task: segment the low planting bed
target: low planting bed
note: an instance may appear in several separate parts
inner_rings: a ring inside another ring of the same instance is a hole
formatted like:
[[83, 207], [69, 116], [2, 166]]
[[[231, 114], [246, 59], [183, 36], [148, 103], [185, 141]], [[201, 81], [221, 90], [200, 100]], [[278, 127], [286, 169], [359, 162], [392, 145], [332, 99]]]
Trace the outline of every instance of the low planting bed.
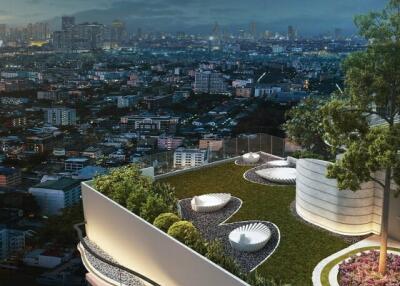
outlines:
[[[388, 263], [388, 269], [389, 271], [387, 276], [383, 277], [377, 273], [377, 268], [379, 256], [378, 247], [365, 247], [363, 248], [356, 249], [338, 257], [325, 265], [321, 272], [321, 282], [322, 286], [330, 286], [329, 279], [329, 275], [335, 266], [339, 264], [338, 284], [342, 286], [363, 285], [377, 286], [375, 285], [384, 286], [400, 286], [400, 259], [398, 255], [389, 254], [391, 263]], [[392, 248], [388, 248], [389, 251], [400, 252], [400, 249]], [[390, 282], [391, 277], [396, 277], [397, 280]]]
[[379, 262], [379, 251], [375, 250], [370, 251], [367, 251], [354, 255], [342, 262], [339, 266], [339, 270], [338, 281], [341, 286], [361, 285], [382, 286], [396, 286], [400, 285], [400, 256], [389, 252], [387, 259], [387, 267], [386, 274], [382, 275], [378, 272]]

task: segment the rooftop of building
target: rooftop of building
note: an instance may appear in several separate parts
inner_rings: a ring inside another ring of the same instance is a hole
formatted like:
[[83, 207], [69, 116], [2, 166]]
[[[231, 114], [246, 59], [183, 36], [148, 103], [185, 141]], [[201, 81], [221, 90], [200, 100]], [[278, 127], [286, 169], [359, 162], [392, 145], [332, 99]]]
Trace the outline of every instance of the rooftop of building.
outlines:
[[19, 170], [14, 168], [4, 167], [5, 166], [0, 166], [0, 175], [2, 175], [7, 176], [12, 175], [19, 172]]
[[63, 191], [67, 191], [73, 188], [74, 188], [80, 184], [80, 180], [64, 177], [57, 180], [49, 180], [38, 184], [34, 186], [34, 188], [49, 189], [59, 190]]

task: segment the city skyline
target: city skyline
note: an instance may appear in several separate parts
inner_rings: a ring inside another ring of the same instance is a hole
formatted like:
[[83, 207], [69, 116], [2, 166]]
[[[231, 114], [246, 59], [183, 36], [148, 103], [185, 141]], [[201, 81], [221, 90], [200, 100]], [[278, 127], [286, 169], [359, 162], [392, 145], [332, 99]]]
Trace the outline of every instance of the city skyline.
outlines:
[[0, 9], [0, 22], [12, 25], [24, 25], [30, 22], [49, 21], [53, 29], [58, 29], [60, 24], [60, 16], [65, 15], [71, 15], [76, 17], [77, 22], [97, 22], [108, 24], [114, 20], [119, 19], [125, 22], [128, 30], [134, 31], [138, 28], [154, 31], [180, 31], [202, 33], [210, 31], [214, 22], [218, 21], [219, 25], [228, 32], [233, 32], [248, 27], [250, 22], [255, 22], [259, 31], [267, 30], [280, 31], [285, 31], [288, 25], [292, 25], [304, 35], [317, 34], [335, 28], [340, 28], [346, 33], [354, 32], [353, 16], [369, 10], [382, 8], [384, 4], [380, 0], [354, 1], [322, 1], [308, 0], [302, 1], [284, 0], [279, 2], [267, 0], [251, 0], [245, 3], [238, 1], [208, 1], [208, 3], [193, 1], [169, 0], [156, 0], [146, 1], [140, 0], [112, 1], [67, 1], [35, 0], [4, 0], [6, 8]]

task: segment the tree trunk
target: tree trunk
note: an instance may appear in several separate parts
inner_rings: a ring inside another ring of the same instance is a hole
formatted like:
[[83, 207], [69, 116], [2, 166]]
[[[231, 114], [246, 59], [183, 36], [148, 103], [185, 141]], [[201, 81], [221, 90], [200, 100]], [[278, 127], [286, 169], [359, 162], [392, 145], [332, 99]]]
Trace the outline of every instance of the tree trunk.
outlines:
[[391, 175], [392, 171], [391, 168], [387, 168], [385, 174], [385, 186], [383, 192], [382, 218], [381, 219], [381, 243], [380, 247], [379, 268], [379, 273], [385, 274], [386, 270], [387, 260], [387, 252], [388, 236], [389, 214], [390, 191], [391, 187]]

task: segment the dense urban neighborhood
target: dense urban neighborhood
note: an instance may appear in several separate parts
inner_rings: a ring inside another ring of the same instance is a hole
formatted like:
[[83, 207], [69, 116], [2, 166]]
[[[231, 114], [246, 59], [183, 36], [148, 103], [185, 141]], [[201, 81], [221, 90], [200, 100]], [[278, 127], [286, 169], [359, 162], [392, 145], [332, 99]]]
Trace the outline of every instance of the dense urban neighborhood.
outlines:
[[[210, 22], [206, 31], [160, 31], [131, 25], [123, 19], [110, 19], [107, 23], [87, 21], [76, 15], [60, 15], [51, 20], [16, 25], [7, 23], [0, 10], [0, 78], [0, 285], [166, 285], [255, 286], [302, 285], [341, 286], [365, 285], [400, 286], [400, 248], [399, 200], [392, 194], [398, 191], [400, 163], [399, 158], [399, 35], [400, 3], [391, 0], [383, 12], [356, 17], [358, 32], [349, 33], [338, 25], [311, 35], [288, 21], [280, 31], [266, 29], [255, 20], [234, 31], [218, 21]], [[373, 275], [366, 269], [357, 273], [357, 265], [373, 265]], [[167, 262], [176, 256], [176, 265]], [[176, 267], [187, 275], [178, 275]]]

